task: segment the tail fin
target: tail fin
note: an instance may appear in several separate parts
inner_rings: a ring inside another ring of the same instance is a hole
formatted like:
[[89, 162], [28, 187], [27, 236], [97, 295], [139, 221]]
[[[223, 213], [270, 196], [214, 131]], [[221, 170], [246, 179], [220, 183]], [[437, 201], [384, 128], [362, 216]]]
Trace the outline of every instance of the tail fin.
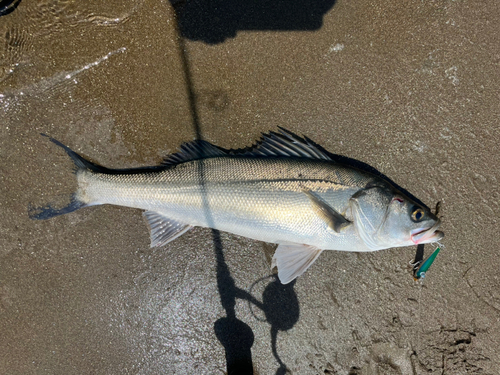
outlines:
[[71, 202], [66, 206], [62, 208], [55, 208], [52, 203], [42, 207], [35, 207], [30, 204], [28, 207], [28, 213], [29, 217], [33, 220], [44, 220], [49, 219], [53, 217], [65, 214], [75, 211], [86, 206], [86, 204], [77, 200], [74, 194], [71, 197]]
[[[59, 208], [56, 207], [57, 203], [51, 203], [42, 207], [36, 207], [30, 204], [28, 208], [28, 214], [31, 219], [36, 220], [43, 220], [75, 211], [86, 206], [87, 204], [78, 200], [76, 194], [71, 195], [70, 203], [63, 207]], [[57, 140], [42, 133], [41, 135], [49, 138], [50, 141], [64, 149], [65, 152], [70, 156], [74, 163], [77, 170], [85, 169], [100, 173], [106, 173], [109, 169], [102, 167], [87, 160]]]
[[42, 136], [49, 138], [49, 140], [58, 146], [64, 149], [65, 152], [70, 156], [74, 163], [77, 169], [87, 169], [99, 173], [109, 173], [109, 169], [96, 164], [89, 161], [77, 153], [72, 150], [68, 147], [57, 140], [45, 134], [41, 133]]

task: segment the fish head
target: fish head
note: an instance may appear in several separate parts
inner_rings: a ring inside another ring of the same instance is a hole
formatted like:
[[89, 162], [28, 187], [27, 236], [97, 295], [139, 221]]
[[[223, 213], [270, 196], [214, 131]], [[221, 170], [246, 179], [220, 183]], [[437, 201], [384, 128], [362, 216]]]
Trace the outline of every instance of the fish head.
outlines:
[[442, 222], [428, 208], [419, 204], [388, 186], [381, 185], [367, 188], [360, 191], [351, 198], [351, 204], [354, 222], [358, 233], [368, 247], [373, 250], [422, 244], [436, 242], [443, 238], [443, 232], [437, 230]]

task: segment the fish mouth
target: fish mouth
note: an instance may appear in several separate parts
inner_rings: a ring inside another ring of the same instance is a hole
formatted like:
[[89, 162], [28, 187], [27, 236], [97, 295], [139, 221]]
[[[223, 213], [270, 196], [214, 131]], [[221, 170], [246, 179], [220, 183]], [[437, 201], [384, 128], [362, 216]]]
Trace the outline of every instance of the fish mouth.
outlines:
[[444, 233], [437, 230], [441, 226], [441, 221], [439, 220], [430, 228], [421, 228], [411, 231], [411, 239], [416, 245], [420, 244], [436, 242], [440, 240], [444, 237]]

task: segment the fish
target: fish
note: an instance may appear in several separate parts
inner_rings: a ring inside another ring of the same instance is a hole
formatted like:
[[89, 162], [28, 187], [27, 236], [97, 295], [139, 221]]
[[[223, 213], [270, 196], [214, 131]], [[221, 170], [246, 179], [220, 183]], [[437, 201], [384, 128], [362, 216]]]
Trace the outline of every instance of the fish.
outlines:
[[163, 246], [195, 227], [206, 227], [278, 245], [273, 256], [271, 267], [277, 267], [281, 283], [286, 284], [303, 274], [325, 250], [364, 252], [436, 242], [443, 238], [444, 233], [438, 230], [442, 222], [428, 208], [397, 189], [390, 181], [374, 173], [340, 162], [308, 138], [299, 136], [281, 127], [277, 131], [263, 134], [261, 140], [251, 147], [237, 150], [226, 150], [203, 140], [196, 140], [182, 144], [179, 151], [166, 157], [160, 165], [129, 169], [109, 169], [88, 160], [57, 140], [42, 134], [64, 150], [74, 163], [77, 188], [67, 205], [61, 208], [51, 204], [41, 207], [29, 206], [29, 215], [32, 219], [41, 220], [72, 212], [85, 207], [108, 204], [142, 209], [150, 230], [151, 247]]

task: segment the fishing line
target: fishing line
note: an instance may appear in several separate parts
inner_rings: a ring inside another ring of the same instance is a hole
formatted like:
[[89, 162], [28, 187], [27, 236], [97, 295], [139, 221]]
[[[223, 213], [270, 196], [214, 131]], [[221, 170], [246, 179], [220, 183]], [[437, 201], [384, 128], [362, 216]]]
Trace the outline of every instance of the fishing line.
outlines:
[[[253, 288], [260, 282], [270, 278], [276, 279], [274, 274], [271, 275], [265, 276], [256, 280], [250, 287], [248, 291], [249, 294], [252, 295]], [[250, 300], [247, 300], [248, 306], [249, 309], [253, 317], [258, 321], [263, 322], [267, 322], [267, 319], [263, 319], [257, 316], [254, 311], [252, 307], [252, 304]], [[262, 306], [256, 306], [258, 307], [263, 311], [264, 311], [263, 307], [264, 307], [262, 302]]]

